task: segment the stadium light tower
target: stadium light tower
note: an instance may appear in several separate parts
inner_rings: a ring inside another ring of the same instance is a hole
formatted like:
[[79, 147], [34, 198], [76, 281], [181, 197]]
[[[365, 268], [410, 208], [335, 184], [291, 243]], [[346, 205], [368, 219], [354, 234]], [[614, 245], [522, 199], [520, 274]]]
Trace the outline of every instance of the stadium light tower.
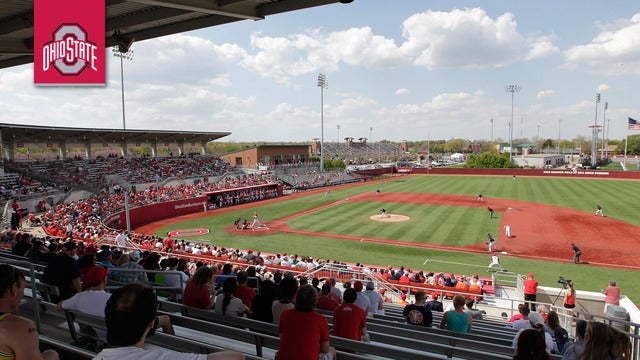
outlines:
[[598, 105], [600, 101], [601, 96], [600, 93], [596, 93], [595, 106], [596, 104], [595, 111], [595, 117], [594, 124], [592, 128], [592, 139], [591, 164], [594, 169], [597, 163], [597, 145], [598, 135], [597, 137], [598, 129], [597, 121], [598, 117]]
[[112, 48], [113, 56], [120, 58], [121, 72], [121, 89], [122, 111], [122, 117], [123, 129], [126, 129], [125, 105], [124, 88], [123, 64], [123, 59], [129, 60], [133, 60], [134, 53], [132, 49], [116, 46]]
[[509, 137], [510, 149], [509, 160], [512, 161], [513, 132], [514, 110], [514, 93], [522, 91], [521, 90], [521, 86], [519, 85], [509, 85], [505, 86], [505, 92], [510, 93], [511, 93], [511, 120], [509, 128]]
[[323, 98], [324, 90], [328, 87], [328, 83], [326, 75], [319, 73], [317, 80], [317, 86], [320, 87], [321, 99], [321, 141], [320, 164], [320, 172], [324, 171], [324, 121], [323, 117], [324, 111], [324, 102]]
[[605, 133], [607, 133], [605, 130], [606, 116], [606, 112], [608, 109], [608, 102], [604, 102], [603, 116], [602, 135], [602, 142], [601, 155], [601, 159], [604, 159], [606, 154], [606, 150], [607, 142], [605, 142]]

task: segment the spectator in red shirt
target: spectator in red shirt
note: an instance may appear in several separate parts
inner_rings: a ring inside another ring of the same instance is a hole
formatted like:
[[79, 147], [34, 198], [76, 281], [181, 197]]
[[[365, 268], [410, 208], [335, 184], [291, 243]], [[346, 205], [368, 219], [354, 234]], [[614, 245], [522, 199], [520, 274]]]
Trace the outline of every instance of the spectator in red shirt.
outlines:
[[233, 294], [236, 297], [241, 299], [244, 305], [245, 305], [249, 308], [251, 308], [253, 298], [256, 296], [256, 292], [254, 289], [247, 286], [248, 278], [248, 273], [243, 270], [238, 272], [236, 278], [238, 282], [238, 286]]
[[276, 358], [279, 360], [336, 360], [336, 352], [334, 348], [329, 345], [329, 331], [327, 319], [321, 314], [314, 311], [317, 301], [317, 294], [312, 285], [307, 284], [300, 287], [297, 292], [296, 297], [295, 308], [286, 310], [281, 315], [279, 326], [280, 340], [279, 348]]
[[359, 341], [362, 339], [367, 337], [366, 328], [366, 315], [365, 311], [353, 303], [357, 297], [357, 293], [353, 287], [345, 290], [343, 297], [343, 303], [334, 309], [333, 328], [333, 335]]
[[211, 309], [213, 305], [212, 298], [209, 289], [212, 285], [213, 279], [213, 271], [207, 266], [202, 266], [197, 269], [192, 277], [187, 281], [183, 296], [182, 302], [184, 305], [204, 309]]
[[538, 283], [534, 278], [534, 273], [528, 273], [527, 278], [524, 282], [524, 299], [527, 304], [530, 304], [531, 311], [536, 311], [536, 303], [535, 305], [537, 291]]
[[318, 297], [318, 301], [316, 307], [318, 310], [332, 311], [340, 304], [330, 296], [331, 292], [331, 285], [325, 283], [322, 287], [321, 291]]
[[620, 303], [620, 288], [616, 286], [616, 284], [615, 280], [610, 280], [609, 285], [604, 291], [605, 297], [605, 305], [604, 312], [606, 313], [607, 309], [609, 305], [619, 305]]

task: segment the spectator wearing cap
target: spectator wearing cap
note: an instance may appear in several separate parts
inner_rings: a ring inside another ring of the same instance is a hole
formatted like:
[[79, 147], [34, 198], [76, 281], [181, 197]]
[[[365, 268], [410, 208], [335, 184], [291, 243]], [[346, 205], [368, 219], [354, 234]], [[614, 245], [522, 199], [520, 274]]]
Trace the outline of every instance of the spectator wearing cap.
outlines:
[[533, 329], [539, 331], [545, 339], [545, 345], [547, 354], [551, 354], [555, 347], [555, 343], [552, 337], [549, 333], [545, 331], [544, 326], [544, 320], [541, 314], [534, 312], [530, 312], [528, 315], [529, 326], [524, 328], [520, 328], [513, 340], [512, 345], [515, 349], [518, 343], [518, 339], [521, 333], [525, 330], [529, 329]]
[[112, 254], [110, 250], [105, 249], [103, 250], [102, 250], [96, 255], [97, 265], [101, 266], [109, 270], [110, 270], [108, 278], [109, 280], [113, 280], [115, 274], [113, 270], [117, 268], [116, 267], [112, 262]]
[[357, 294], [357, 297], [354, 303], [354, 305], [358, 306], [364, 310], [366, 315], [368, 314], [372, 311], [370, 310], [371, 306], [370, 301], [368, 297], [362, 293], [362, 291], [364, 287], [362, 282], [358, 280], [354, 282], [353, 287]]
[[137, 263], [140, 259], [140, 253], [137, 249], [127, 254], [124, 254], [120, 257], [118, 269], [127, 270], [138, 270], [136, 271], [117, 271], [114, 276], [112, 280], [125, 284], [139, 282], [146, 283], [148, 282], [148, 278], [142, 266]]
[[391, 303], [392, 302], [391, 298], [385, 295], [386, 294], [386, 290], [383, 288], [382, 287], [379, 291], [379, 293], [383, 300], [383, 302], [387, 303]]
[[330, 295], [336, 302], [341, 303], [342, 301], [342, 293], [336, 286], [336, 279], [332, 277], [327, 281], [331, 287], [331, 291]]
[[620, 288], [616, 284], [616, 280], [609, 280], [609, 286], [604, 290], [605, 298], [605, 304], [604, 311], [606, 314], [609, 305], [620, 305]]
[[45, 255], [45, 262], [49, 262], [52, 258], [58, 255], [60, 247], [59, 243], [55, 241], [51, 241], [47, 247], [48, 252]]
[[400, 301], [398, 301], [398, 304], [403, 305], [409, 305], [409, 301], [408, 303], [406, 300], [407, 297], [405, 293], [401, 293], [400, 296]]
[[444, 311], [443, 303], [442, 302], [438, 300], [439, 296], [439, 293], [435, 291], [431, 293], [432, 300], [429, 301], [424, 304], [424, 306], [429, 308], [431, 311], [435, 311], [442, 312]]
[[534, 273], [528, 273], [527, 278], [524, 282], [524, 299], [526, 304], [529, 304], [532, 311], [536, 311], [536, 298], [538, 283], [538, 281], [534, 279]]
[[518, 306], [519, 313], [522, 317], [520, 319], [516, 320], [512, 323], [512, 327], [516, 329], [516, 330], [525, 329], [531, 328], [529, 320], [529, 315], [531, 312], [528, 306], [526, 305], [521, 306], [523, 307]]
[[366, 284], [365, 288], [366, 290], [361, 294], [369, 298], [370, 302], [370, 310], [369, 315], [378, 314], [384, 314], [383, 305], [383, 300], [379, 293], [375, 292], [375, 283], [369, 280]]
[[[87, 271], [82, 280], [84, 291], [77, 293], [68, 299], [59, 302], [57, 306], [58, 310], [67, 310], [76, 311], [85, 314], [98, 317], [104, 317], [104, 311], [107, 301], [112, 294], [105, 291], [106, 277], [110, 271], [102, 266], [94, 266]], [[93, 329], [98, 337], [102, 342], [106, 342], [106, 332], [99, 329]]]
[[43, 276], [43, 282], [47, 284], [57, 286], [59, 290], [60, 296], [52, 296], [52, 301], [57, 303], [61, 300], [66, 300], [81, 290], [80, 270], [74, 257], [77, 245], [74, 241], [69, 241], [64, 244], [60, 253], [51, 259], [45, 268]]

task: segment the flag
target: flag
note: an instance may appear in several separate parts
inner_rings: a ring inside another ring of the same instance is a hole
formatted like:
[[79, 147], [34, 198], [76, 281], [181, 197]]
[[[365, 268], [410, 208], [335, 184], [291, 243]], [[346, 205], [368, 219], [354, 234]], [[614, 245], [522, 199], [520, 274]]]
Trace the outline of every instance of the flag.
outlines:
[[640, 122], [639, 122], [636, 120], [629, 117], [628, 120], [628, 129], [631, 130], [640, 130]]

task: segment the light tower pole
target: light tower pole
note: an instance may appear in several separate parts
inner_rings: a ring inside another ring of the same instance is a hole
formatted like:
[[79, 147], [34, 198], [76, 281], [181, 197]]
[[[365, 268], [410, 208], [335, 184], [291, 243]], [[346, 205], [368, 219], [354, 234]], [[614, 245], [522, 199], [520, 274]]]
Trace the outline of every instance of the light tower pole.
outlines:
[[491, 123], [491, 142], [493, 142], [493, 137], [494, 139], [493, 133], [494, 127], [493, 129], [494, 123], [494, 121], [492, 117], [490, 121]]
[[560, 154], [560, 148], [561, 130], [561, 125], [562, 119], [559, 119], [558, 121], [559, 125], [558, 136], [557, 144], [558, 154]]
[[337, 128], [337, 142], [338, 146], [340, 142], [340, 138], [339, 134], [340, 130], [340, 126], [338, 123]]
[[603, 132], [602, 137], [602, 142], [601, 159], [604, 159], [605, 155], [605, 147], [607, 146], [605, 140], [605, 134], [606, 112], [608, 108], [608, 102], [605, 102], [604, 105], [603, 117], [603, 121], [602, 132]]
[[120, 58], [121, 72], [121, 90], [122, 112], [122, 117], [123, 129], [126, 129], [125, 104], [124, 87], [123, 64], [123, 59], [129, 60], [133, 60], [134, 53], [132, 49], [128, 49], [124, 52], [117, 46], [112, 48], [113, 56]]
[[514, 110], [514, 93], [522, 91], [521, 90], [521, 86], [519, 85], [508, 85], [506, 86], [505, 87], [505, 92], [510, 93], [511, 93], [511, 121], [509, 125], [509, 136], [510, 152], [509, 157], [510, 163], [512, 160], [512, 150], [513, 142], [512, 144], [513, 138], [513, 132]]
[[320, 87], [321, 99], [321, 140], [320, 163], [320, 172], [324, 171], [324, 120], [323, 116], [324, 112], [324, 105], [323, 107], [324, 102], [323, 97], [324, 91], [328, 86], [326, 75], [319, 73], [317, 80], [317, 86]]
[[595, 118], [592, 133], [592, 145], [591, 158], [592, 156], [591, 163], [592, 167], [596, 168], [595, 167], [597, 164], [597, 142], [598, 138], [597, 134], [598, 130], [597, 120], [598, 116], [598, 105], [600, 101], [600, 97], [601, 97], [600, 93], [596, 93], [595, 106]]

